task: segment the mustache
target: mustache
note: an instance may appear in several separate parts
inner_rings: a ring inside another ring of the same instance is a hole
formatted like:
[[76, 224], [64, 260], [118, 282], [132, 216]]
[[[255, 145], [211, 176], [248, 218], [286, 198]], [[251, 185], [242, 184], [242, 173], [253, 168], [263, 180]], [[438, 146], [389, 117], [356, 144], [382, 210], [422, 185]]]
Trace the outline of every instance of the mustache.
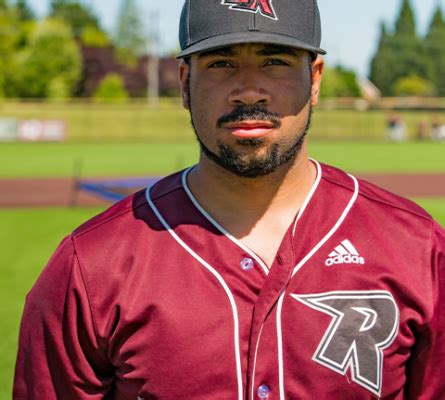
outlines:
[[273, 124], [274, 128], [278, 128], [281, 127], [281, 119], [279, 114], [269, 111], [266, 107], [257, 105], [259, 106], [244, 106], [236, 108], [231, 112], [220, 117], [217, 122], [217, 128], [222, 128], [225, 124], [237, 122], [254, 121], [267, 121]]

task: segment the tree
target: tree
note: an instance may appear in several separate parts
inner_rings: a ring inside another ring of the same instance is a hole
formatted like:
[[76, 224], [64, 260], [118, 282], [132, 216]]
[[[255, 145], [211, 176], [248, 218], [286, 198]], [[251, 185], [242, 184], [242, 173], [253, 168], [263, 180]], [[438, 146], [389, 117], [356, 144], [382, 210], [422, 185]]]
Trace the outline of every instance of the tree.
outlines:
[[426, 40], [438, 40], [442, 38], [444, 33], [445, 27], [444, 17], [442, 11], [441, 6], [438, 6], [435, 11], [431, 20], [426, 38]]
[[20, 40], [20, 36], [21, 34], [19, 22], [14, 11], [7, 7], [7, 3], [0, 0], [0, 61], [0, 92], [5, 96], [9, 96], [14, 95], [13, 88], [11, 81], [15, 71], [15, 67], [14, 62], [16, 49]]
[[93, 26], [86, 26], [83, 30], [80, 39], [83, 45], [87, 47], [99, 48], [106, 47], [110, 45], [110, 40], [107, 34], [97, 28]]
[[416, 31], [414, 14], [410, 0], [403, 0], [401, 11], [396, 23], [396, 28], [395, 33], [392, 39], [392, 46], [393, 50], [397, 55], [397, 63], [392, 66], [393, 82], [395, 82], [399, 79], [408, 76], [416, 76], [420, 78], [428, 80], [432, 73], [432, 65], [431, 60], [426, 52], [421, 39], [417, 35]]
[[13, 8], [20, 26], [20, 37], [18, 43], [17, 50], [24, 48], [28, 43], [30, 35], [34, 28], [36, 23], [36, 17], [34, 12], [28, 4], [27, 0], [16, 0], [15, 6]]
[[29, 6], [26, 0], [17, 0], [15, 7], [18, 13], [19, 20], [22, 21], [31, 21], [35, 20], [35, 16], [34, 12]]
[[339, 76], [334, 69], [327, 66], [325, 66], [323, 72], [323, 76], [321, 85], [320, 98], [330, 98], [337, 97], [338, 89], [341, 85], [341, 80]]
[[50, 6], [50, 17], [64, 20], [71, 28], [76, 38], [80, 38], [84, 29], [91, 26], [101, 30], [98, 17], [86, 6], [75, 0], [52, 0]]
[[56, 86], [55, 79], [59, 87], [65, 84], [67, 93], [72, 93], [80, 77], [82, 69], [82, 61], [80, 52], [69, 26], [65, 22], [58, 20], [48, 19], [37, 25], [31, 36], [29, 44], [20, 54], [16, 73], [17, 79], [16, 85], [20, 96], [25, 97], [42, 98], [47, 97], [52, 89]]
[[321, 94], [321, 98], [340, 97], [360, 97], [361, 93], [359, 86], [357, 82], [357, 77], [354, 71], [345, 68], [341, 66], [337, 66], [333, 68], [325, 67], [323, 75]]
[[416, 29], [414, 13], [413, 9], [411, 5], [410, 0], [403, 0], [401, 9], [397, 20], [395, 26], [395, 30], [396, 34], [406, 38], [410, 37], [414, 39], [416, 36]]
[[444, 78], [445, 74], [445, 22], [441, 7], [438, 6], [433, 15], [424, 43], [425, 49], [428, 54], [428, 58], [432, 60], [432, 73], [430, 79], [435, 84], [438, 95], [445, 96], [445, 82]]
[[371, 62], [370, 80], [381, 90], [383, 95], [394, 95], [395, 82], [402, 78], [409, 76], [415, 76], [427, 80], [432, 76], [432, 63], [430, 58], [426, 52], [421, 40], [417, 35], [416, 30], [414, 14], [410, 0], [403, 0], [401, 9], [395, 25], [395, 32], [391, 36], [382, 23], [381, 34], [378, 48]]
[[381, 91], [385, 95], [389, 94], [391, 90], [391, 86], [393, 85], [393, 77], [391, 71], [391, 66], [397, 62], [397, 55], [391, 47], [391, 41], [392, 37], [389, 33], [385, 23], [382, 22], [380, 28], [380, 37], [376, 53], [371, 61], [370, 74], [370, 79]]
[[121, 4], [118, 16], [117, 27], [114, 41], [117, 48], [117, 55], [120, 60], [128, 64], [134, 64], [138, 56], [142, 54], [146, 49], [147, 39], [144, 29], [144, 25], [141, 18], [141, 14], [136, 4], [135, 0], [121, 0]]

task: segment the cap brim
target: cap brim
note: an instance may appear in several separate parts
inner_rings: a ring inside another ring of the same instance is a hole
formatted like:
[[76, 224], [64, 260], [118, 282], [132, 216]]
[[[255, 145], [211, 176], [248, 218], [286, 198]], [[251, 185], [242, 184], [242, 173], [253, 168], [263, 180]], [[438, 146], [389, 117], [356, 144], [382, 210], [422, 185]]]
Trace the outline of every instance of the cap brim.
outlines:
[[250, 43], [259, 43], [281, 45], [306, 50], [313, 53], [324, 55], [326, 51], [320, 48], [315, 47], [289, 36], [280, 34], [260, 32], [258, 31], [248, 31], [250, 32], [230, 33], [211, 37], [196, 43], [180, 52], [177, 56], [178, 59], [190, 56], [194, 54], [212, 50], [232, 45]]

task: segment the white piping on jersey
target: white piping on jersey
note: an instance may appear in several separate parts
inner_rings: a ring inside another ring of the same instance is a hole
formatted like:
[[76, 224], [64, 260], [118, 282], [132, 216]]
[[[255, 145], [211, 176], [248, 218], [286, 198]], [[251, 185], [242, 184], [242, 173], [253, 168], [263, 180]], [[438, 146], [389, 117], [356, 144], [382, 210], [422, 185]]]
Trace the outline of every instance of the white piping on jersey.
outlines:
[[[292, 232], [292, 236], [294, 236], [297, 223], [301, 218], [314, 195], [318, 187], [322, 177], [322, 170], [320, 164], [315, 159], [309, 159], [315, 164], [317, 171], [317, 176], [299, 211], [294, 224]], [[255, 351], [253, 370], [252, 376], [251, 393], [251, 398], [254, 399], [255, 379], [255, 375], [257, 356], [261, 334], [263, 328], [263, 324], [260, 329], [260, 333], [257, 340]], [[278, 339], [281, 344], [281, 337], [278, 337]], [[282, 347], [279, 345], [279, 349]], [[277, 306], [280, 307], [280, 304]]]
[[229, 300], [231, 306], [234, 324], [234, 342], [236, 366], [236, 371], [238, 391], [238, 400], [243, 400], [243, 387], [242, 374], [240, 350], [239, 327], [239, 322], [237, 306], [234, 297], [227, 284], [219, 273], [209, 264], [195, 252], [177, 235], [164, 218], [151, 199], [151, 187], [148, 187], [146, 191], [146, 198], [149, 204], [156, 216], [172, 237], [191, 255], [200, 263], [212, 274], [213, 274], [223, 288]]
[[194, 196], [189, 187], [187, 181], [187, 177], [189, 173], [194, 167], [192, 167], [184, 171], [182, 175], [182, 183], [185, 191], [190, 199], [194, 205], [203, 216], [223, 234], [230, 240], [247, 253], [259, 264], [266, 275], [269, 273], [269, 269], [262, 259], [253, 251], [233, 236], [224, 228], [202, 207]]
[[[324, 237], [295, 267], [292, 273], [292, 278], [327, 241], [329, 240], [342, 224], [356, 201], [359, 193], [359, 184], [355, 176], [349, 175], [354, 183], [354, 192], [349, 202], [338, 220], [328, 233]], [[279, 385], [280, 399], [285, 400], [284, 379], [284, 364], [283, 359], [282, 334], [281, 313], [284, 299], [287, 288], [285, 288], [280, 296], [278, 302], [276, 318], [277, 332], [278, 359], [279, 375]]]
[[317, 170], [317, 174], [316, 179], [310, 191], [306, 197], [304, 201], [296, 218], [293, 228], [292, 233], [292, 237], [293, 235], [294, 237], [297, 224], [303, 214], [314, 194], [317, 189], [322, 177], [322, 172], [320, 164], [316, 160], [312, 159], [309, 159], [313, 162], [314, 162]]
[[254, 393], [255, 385], [255, 381], [256, 365], [258, 350], [261, 337], [264, 326], [264, 323], [262, 323], [258, 336], [256, 344], [255, 351], [253, 367], [252, 373], [251, 392], [251, 399], [253, 399], [255, 398]]

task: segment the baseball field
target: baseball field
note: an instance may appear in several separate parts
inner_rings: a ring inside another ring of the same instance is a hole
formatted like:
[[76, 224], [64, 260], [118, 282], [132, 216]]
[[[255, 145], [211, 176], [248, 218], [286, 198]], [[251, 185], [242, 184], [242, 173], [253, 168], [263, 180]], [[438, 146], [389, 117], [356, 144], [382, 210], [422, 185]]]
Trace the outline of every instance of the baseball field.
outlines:
[[[144, 114], [137, 123], [141, 125], [148, 124], [154, 132], [150, 143], [134, 136], [120, 137], [117, 132], [113, 139], [98, 130], [85, 142], [86, 137], [81, 135], [66, 143], [0, 143], [0, 244], [0, 338], [0, 399], [10, 399], [19, 324], [25, 296], [60, 240], [79, 224], [105, 208], [108, 203], [89, 194], [83, 194], [85, 201], [52, 203], [59, 187], [69, 191], [75, 183], [85, 179], [99, 180], [110, 177], [134, 177], [161, 176], [195, 163], [198, 155], [197, 147], [190, 135], [186, 116], [173, 114], [161, 120], [159, 115], [150, 120]], [[415, 199], [445, 226], [445, 143], [422, 142], [390, 143], [378, 139], [368, 140], [317, 140], [311, 143], [310, 154], [317, 160], [341, 167], [361, 177], [367, 178]], [[332, 130], [340, 133], [344, 115], [331, 113]], [[125, 113], [115, 118], [131, 132], [130, 118]], [[104, 118], [111, 130], [116, 129], [110, 121], [109, 110], [103, 109]], [[178, 136], [178, 131], [186, 123], [185, 136]], [[40, 196], [42, 200], [38, 208], [33, 200]], [[384, 118], [373, 115], [384, 126]], [[13, 114], [15, 105], [11, 105], [8, 115]], [[67, 114], [67, 119], [74, 118], [72, 114]], [[11, 199], [20, 199], [15, 205]], [[163, 128], [166, 136], [159, 134]], [[316, 120], [313, 127], [320, 126]]]

